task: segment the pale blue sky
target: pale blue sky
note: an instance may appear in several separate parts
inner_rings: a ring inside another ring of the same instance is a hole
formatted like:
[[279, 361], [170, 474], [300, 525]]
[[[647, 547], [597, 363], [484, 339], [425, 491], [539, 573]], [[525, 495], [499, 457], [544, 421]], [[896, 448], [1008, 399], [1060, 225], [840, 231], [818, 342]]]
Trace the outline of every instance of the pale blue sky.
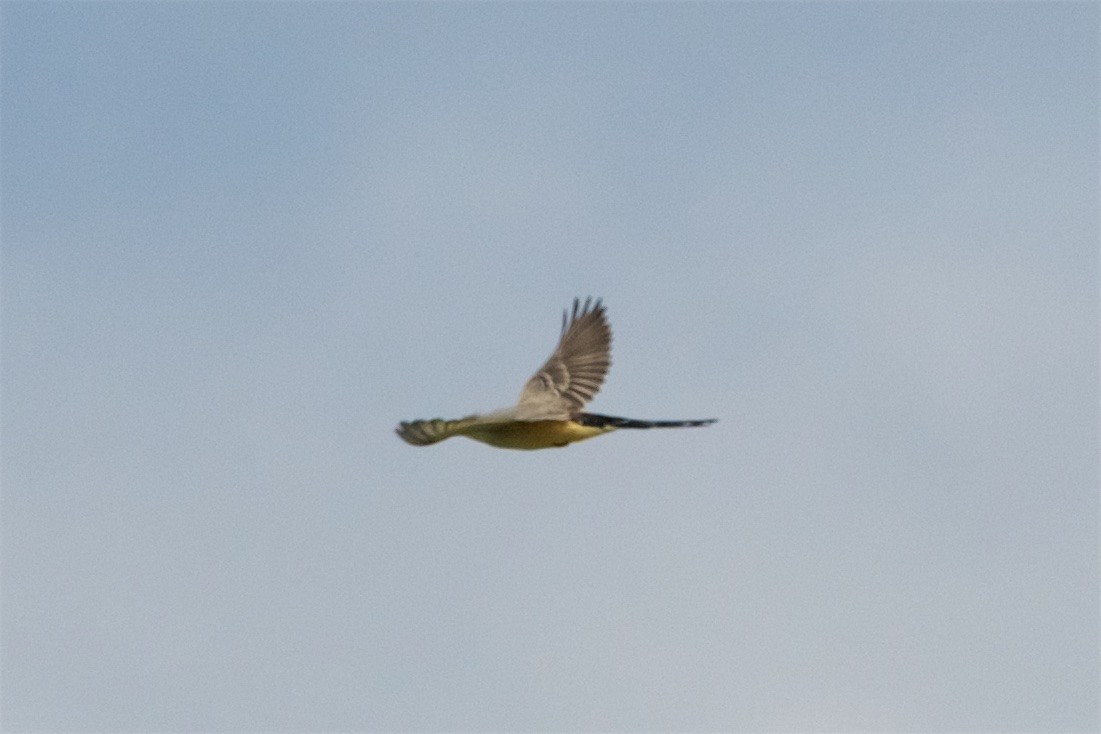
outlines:
[[[1098, 3], [159, 3], [6, 3], [0, 8], [2, 241], [2, 721], [5, 731], [721, 730], [726, 731], [1095, 731], [1098, 727]], [[620, 433], [560, 450], [509, 453], [461, 439], [417, 450], [392, 435], [396, 421], [505, 407], [554, 346], [562, 307], [586, 294], [604, 297], [615, 334], [613, 369], [593, 411], [643, 418], [720, 418], [710, 429]]]

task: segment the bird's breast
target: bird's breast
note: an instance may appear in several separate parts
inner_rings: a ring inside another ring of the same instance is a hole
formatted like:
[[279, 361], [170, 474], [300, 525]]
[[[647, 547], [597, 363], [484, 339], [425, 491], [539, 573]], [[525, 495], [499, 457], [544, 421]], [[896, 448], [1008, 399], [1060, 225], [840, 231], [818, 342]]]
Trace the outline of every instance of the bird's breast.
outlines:
[[509, 423], [473, 426], [462, 432], [468, 437], [497, 447], [529, 450], [563, 446], [608, 432], [613, 428], [585, 426], [571, 420], [556, 420], [554, 421], [517, 421]]

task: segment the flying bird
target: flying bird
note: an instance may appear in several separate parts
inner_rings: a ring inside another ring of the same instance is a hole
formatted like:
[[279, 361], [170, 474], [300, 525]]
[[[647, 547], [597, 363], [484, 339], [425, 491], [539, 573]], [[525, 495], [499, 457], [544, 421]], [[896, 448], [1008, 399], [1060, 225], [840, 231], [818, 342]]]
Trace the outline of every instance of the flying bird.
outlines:
[[662, 428], [703, 426], [714, 423], [716, 419], [688, 420], [639, 420], [582, 412], [583, 408], [599, 391], [610, 365], [611, 332], [601, 300], [588, 298], [583, 303], [574, 298], [572, 312], [567, 309], [563, 314], [561, 335], [554, 353], [525, 385], [515, 406], [484, 414], [476, 414], [455, 420], [436, 419], [401, 422], [395, 432], [408, 443], [417, 446], [430, 445], [454, 436], [464, 436], [496, 447], [528, 450], [563, 446], [624, 428]]

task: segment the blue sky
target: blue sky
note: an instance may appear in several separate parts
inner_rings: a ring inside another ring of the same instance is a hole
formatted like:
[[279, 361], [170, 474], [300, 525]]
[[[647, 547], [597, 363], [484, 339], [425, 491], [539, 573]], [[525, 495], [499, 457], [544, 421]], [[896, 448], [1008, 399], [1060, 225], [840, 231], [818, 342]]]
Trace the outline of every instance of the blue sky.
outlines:
[[[8, 731], [722, 730], [727, 731], [1092, 731], [1098, 728], [1098, 6], [1093, 3], [156, 3], [5, 3], [0, 10], [0, 185], [2, 189], [2, 722]], [[620, 433], [560, 450], [509, 453], [461, 439], [417, 450], [392, 435], [397, 421], [506, 407], [554, 346], [562, 307], [586, 294], [605, 298], [615, 336], [612, 371], [592, 410], [641, 418], [720, 418], [709, 429]]]

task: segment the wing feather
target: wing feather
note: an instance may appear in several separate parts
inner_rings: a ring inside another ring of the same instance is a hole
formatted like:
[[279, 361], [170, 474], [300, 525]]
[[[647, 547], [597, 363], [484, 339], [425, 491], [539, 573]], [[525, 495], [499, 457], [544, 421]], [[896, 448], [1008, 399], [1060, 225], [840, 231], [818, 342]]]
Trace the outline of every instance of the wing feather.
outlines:
[[564, 311], [560, 340], [553, 354], [526, 384], [521, 393], [517, 408], [524, 420], [563, 419], [577, 412], [598, 393], [610, 366], [611, 331], [600, 299], [587, 298], [583, 304], [575, 298], [571, 310]]
[[468, 430], [476, 427], [502, 425], [512, 421], [499, 413], [494, 415], [472, 415], [454, 420], [449, 420], [438, 418], [426, 420], [417, 420], [405, 422], [400, 422], [395, 431], [406, 442], [416, 446], [424, 446], [434, 444], [456, 435], [464, 435]]
[[429, 420], [418, 420], [400, 423], [395, 432], [408, 443], [417, 446], [426, 446], [446, 439], [456, 434], [456, 429], [466, 421], [450, 421], [438, 418]]

